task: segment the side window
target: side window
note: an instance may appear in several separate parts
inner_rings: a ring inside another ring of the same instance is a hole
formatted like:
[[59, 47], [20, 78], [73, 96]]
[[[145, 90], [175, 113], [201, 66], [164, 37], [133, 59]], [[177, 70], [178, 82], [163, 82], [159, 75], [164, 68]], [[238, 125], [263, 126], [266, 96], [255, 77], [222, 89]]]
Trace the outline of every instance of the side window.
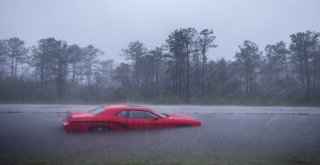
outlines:
[[128, 111], [121, 111], [117, 113], [116, 116], [127, 118], [128, 115]]
[[130, 111], [129, 114], [129, 118], [143, 118], [144, 113], [142, 112], [144, 111]]
[[149, 112], [144, 112], [144, 118], [152, 118], [157, 117], [155, 115]]
[[129, 118], [153, 118], [156, 116], [153, 114], [148, 112], [142, 111], [130, 111], [129, 114]]

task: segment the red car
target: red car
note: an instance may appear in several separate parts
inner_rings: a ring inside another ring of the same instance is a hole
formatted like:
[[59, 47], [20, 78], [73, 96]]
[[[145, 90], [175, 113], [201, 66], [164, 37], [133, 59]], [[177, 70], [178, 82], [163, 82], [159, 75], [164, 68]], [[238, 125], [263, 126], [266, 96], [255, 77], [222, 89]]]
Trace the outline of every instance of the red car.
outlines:
[[184, 126], [201, 126], [201, 122], [193, 118], [186, 116], [182, 115], [170, 114], [165, 114], [156, 112], [148, 108], [140, 106], [120, 105], [111, 105], [107, 106], [100, 106], [95, 108], [88, 111], [76, 112], [68, 112], [67, 117], [63, 118], [62, 122], [63, 126], [66, 131], [101, 131], [112, 130], [135, 129], [161, 128], [168, 128]]

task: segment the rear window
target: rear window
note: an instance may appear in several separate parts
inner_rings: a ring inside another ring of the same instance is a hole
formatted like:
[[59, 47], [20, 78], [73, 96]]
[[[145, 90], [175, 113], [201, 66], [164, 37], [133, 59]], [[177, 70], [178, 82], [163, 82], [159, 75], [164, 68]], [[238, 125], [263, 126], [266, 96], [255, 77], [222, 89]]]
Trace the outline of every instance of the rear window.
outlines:
[[99, 106], [94, 108], [90, 110], [89, 109], [89, 113], [93, 114], [94, 115], [98, 114], [104, 111], [104, 106]]

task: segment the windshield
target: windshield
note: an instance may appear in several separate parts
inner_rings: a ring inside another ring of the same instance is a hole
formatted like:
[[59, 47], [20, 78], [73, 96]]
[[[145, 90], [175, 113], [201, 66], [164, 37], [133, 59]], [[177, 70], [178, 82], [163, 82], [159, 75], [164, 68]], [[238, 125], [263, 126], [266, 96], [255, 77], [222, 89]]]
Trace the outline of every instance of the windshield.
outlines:
[[168, 115], [154, 111], [155, 110], [152, 110], [154, 113], [162, 118], [167, 118], [168, 116]]
[[94, 115], [98, 114], [104, 111], [104, 106], [101, 105], [101, 106], [96, 107], [90, 110], [89, 109], [89, 113], [93, 114]]

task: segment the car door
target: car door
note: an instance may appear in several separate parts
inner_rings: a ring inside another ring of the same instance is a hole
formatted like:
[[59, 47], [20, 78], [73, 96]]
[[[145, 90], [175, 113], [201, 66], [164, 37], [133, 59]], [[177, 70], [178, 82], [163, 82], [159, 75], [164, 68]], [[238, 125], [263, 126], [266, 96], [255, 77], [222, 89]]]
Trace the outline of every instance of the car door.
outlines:
[[157, 116], [154, 114], [146, 111], [138, 110], [131, 110], [130, 112], [129, 110], [128, 123], [128, 127], [134, 129], [140, 129], [153, 128], [157, 127]]
[[113, 123], [114, 123], [124, 128], [128, 128], [128, 111], [126, 110], [122, 110], [115, 114], [116, 117], [113, 119]]

